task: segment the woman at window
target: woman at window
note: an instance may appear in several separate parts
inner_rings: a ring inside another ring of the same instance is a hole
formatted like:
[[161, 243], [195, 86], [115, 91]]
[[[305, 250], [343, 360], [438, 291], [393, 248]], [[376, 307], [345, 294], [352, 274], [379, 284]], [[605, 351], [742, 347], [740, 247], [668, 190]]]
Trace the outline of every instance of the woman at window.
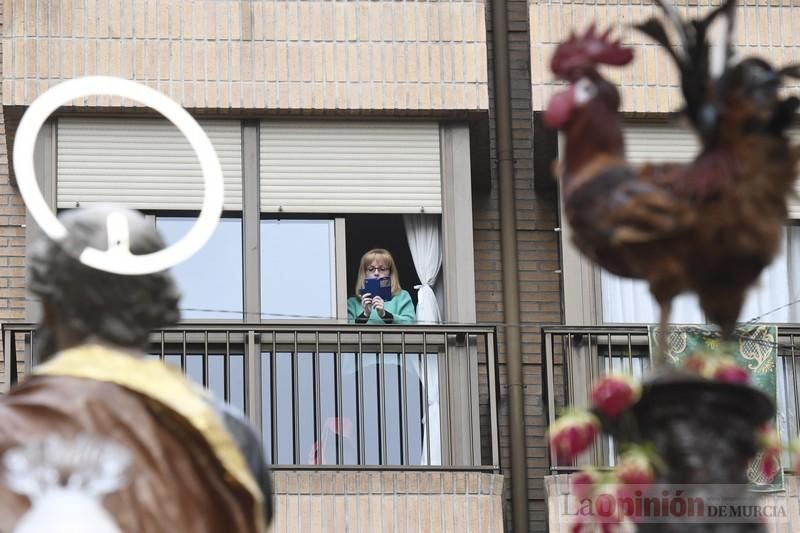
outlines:
[[[361, 258], [359, 270], [355, 287], [355, 295], [348, 298], [348, 322], [379, 324], [412, 324], [416, 322], [416, 317], [413, 302], [408, 292], [401, 288], [393, 257], [388, 250], [376, 248], [365, 253]], [[386, 286], [386, 292], [373, 288]], [[372, 287], [368, 292], [367, 286]]]

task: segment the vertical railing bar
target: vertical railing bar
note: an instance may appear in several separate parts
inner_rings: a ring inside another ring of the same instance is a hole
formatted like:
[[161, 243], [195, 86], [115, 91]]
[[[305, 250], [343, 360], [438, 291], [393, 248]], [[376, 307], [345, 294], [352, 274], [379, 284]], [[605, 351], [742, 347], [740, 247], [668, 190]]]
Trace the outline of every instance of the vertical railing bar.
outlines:
[[25, 355], [25, 376], [30, 376], [30, 374], [34, 364], [34, 359], [36, 351], [35, 345], [36, 343], [35, 339], [36, 335], [34, 329], [30, 333], [31, 342], [30, 343], [31, 348], [29, 355], [27, 352]]
[[[321, 358], [319, 344], [319, 330], [315, 330], [315, 351], [313, 363], [314, 395], [314, 421], [315, 441], [317, 444], [318, 457], [322, 458], [322, 451], [320, 447], [322, 442], [321, 399], [320, 377], [321, 369]], [[341, 435], [339, 430], [336, 438], [337, 442]], [[316, 463], [320, 465], [325, 463]]]
[[[341, 332], [339, 329], [337, 332], [337, 343], [336, 352], [334, 355], [334, 363], [335, 381], [334, 385], [335, 401], [335, 416], [343, 422], [342, 395], [343, 395], [342, 386], [342, 361]], [[341, 439], [337, 439], [337, 464], [344, 464], [344, 438], [342, 434]]]
[[293, 464], [299, 464], [300, 460], [300, 452], [299, 399], [299, 357], [297, 335], [297, 330], [293, 330], [292, 374], [293, 394], [293, 407], [292, 411], [293, 417]]
[[363, 466], [366, 462], [365, 449], [365, 439], [366, 441], [364, 422], [364, 378], [363, 374], [364, 370], [363, 351], [363, 331], [358, 331], [358, 348], [356, 369], [357, 371], [357, 405], [358, 427], [358, 464]]
[[632, 377], [634, 374], [633, 362], [632, 343], [632, 336], [630, 332], [627, 333], [628, 359], [629, 372]]
[[[470, 348], [470, 333], [464, 333], [465, 337], [466, 347], [467, 363], [466, 367], [467, 373], [467, 384], [468, 394], [467, 394], [468, 416], [467, 425], [469, 429], [469, 440], [471, 452], [470, 455], [471, 458], [470, 465], [475, 465], [476, 461], [475, 458], [476, 452], [480, 455], [480, 448], [476, 451], [473, 447], [475, 436], [475, 425], [474, 414], [472, 409], [473, 403], [473, 391], [472, 374], [471, 372], [473, 367], [472, 362], [472, 351]], [[477, 367], [477, 360], [475, 366]]]
[[[29, 355], [25, 349], [25, 343], [23, 340], [23, 344], [22, 363], [22, 375], [20, 375], [19, 370], [19, 361], [17, 361], [17, 380], [18, 382], [26, 376], [27, 376], [29, 371], [28, 366]], [[32, 337], [33, 332], [31, 331], [28, 335]], [[19, 358], [19, 355], [16, 356]]]
[[378, 391], [379, 413], [380, 418], [378, 426], [380, 449], [380, 455], [379, 464], [383, 465], [388, 463], [387, 450], [387, 444], [386, 431], [387, 433], [386, 413], [385, 369], [384, 336], [384, 331], [379, 331], [379, 350], [378, 370], [379, 374], [378, 379]]
[[[210, 358], [208, 344], [209, 346], [209, 339], [208, 341], [209, 333], [207, 329], [204, 333], [204, 348], [202, 362], [203, 360], [202, 371], [203, 374], [202, 379], [203, 386], [206, 388], [209, 388], [210, 380], [209, 373], [210, 375], [210, 365], [209, 360]], [[188, 370], [188, 360], [187, 362], [187, 372]]]
[[[427, 345], [427, 336], [428, 334], [425, 330], [422, 334], [423, 344], [422, 356], [423, 376], [424, 376], [423, 383], [423, 405], [425, 421], [426, 421], [425, 428], [426, 450], [426, 463], [429, 467], [431, 464], [431, 428], [432, 424], [430, 415], [429, 400], [429, 379], [428, 368]], [[441, 431], [440, 433], [440, 442], [441, 440]]]
[[487, 371], [489, 391], [490, 413], [490, 423], [492, 454], [492, 465], [499, 471], [501, 467], [500, 462], [499, 439], [499, 426], [497, 408], [498, 381], [496, 345], [495, 332], [491, 331], [486, 334]]
[[[442, 373], [444, 378], [444, 387], [440, 387], [440, 394], [443, 389], [445, 392], [447, 411], [447, 419], [448, 441], [449, 445], [447, 450], [448, 456], [448, 465], [452, 465], [455, 463], [453, 450], [454, 446], [455, 434], [453, 426], [453, 422], [455, 417], [453, 412], [451, 399], [452, 393], [450, 385], [450, 370], [449, 333], [445, 329], [444, 336], [444, 372]], [[440, 383], [442, 383], [442, 376], [440, 376]]]
[[4, 373], [5, 379], [3, 387], [3, 393], [9, 392], [14, 384], [16, 376], [16, 372], [12, 372], [12, 365], [16, 366], [16, 357], [15, 350], [10, 347], [16, 344], [16, 332], [13, 330], [8, 330], [2, 329], [2, 336], [4, 359]]
[[278, 399], [277, 394], [277, 344], [276, 340], [277, 334], [277, 330], [272, 330], [272, 341], [270, 363], [270, 397], [271, 395], [270, 408], [271, 438], [272, 456], [272, 464], [278, 464], [278, 429], [277, 412], [278, 414], [277, 403]]
[[160, 332], [160, 351], [159, 360], [164, 361], [165, 359], [165, 331], [162, 329]]
[[797, 374], [796, 354], [795, 343], [795, 335], [791, 333], [790, 340], [790, 346], [792, 365], [792, 379], [795, 408], [795, 429], [800, 431], [800, 398], [798, 397]]
[[[597, 377], [613, 372], [614, 366], [614, 361], [611, 332], [608, 330], [606, 336], [607, 345], [606, 352], [608, 354], [607, 361], [605, 365], [605, 369], [598, 369]], [[594, 464], [599, 465], [603, 463], [605, 448], [597, 445], [597, 444], [600, 439], [604, 439], [607, 437], [601, 436], [596, 438], [593, 446]], [[610, 466], [612, 457], [608, 456], [606, 461]], [[600, 349], [600, 337], [598, 334], [598, 353]], [[616, 455], [616, 443], [614, 443], [613, 450]], [[590, 381], [589, 387], [594, 380], [594, 379]], [[586, 390], [591, 390], [590, 387]]]
[[[788, 370], [788, 366], [784, 360], [782, 376], [781, 375], [784, 385], [784, 393], [787, 397], [786, 408], [789, 409], [788, 394], [794, 395], [794, 388], [793, 386], [790, 390], [787, 378]], [[786, 422], [787, 426], [786, 429], [788, 435], [793, 435], [792, 431], [793, 421], [786, 417]], [[777, 357], [781, 358], [780, 349], [778, 346], [778, 352]], [[775, 419], [780, 421], [780, 415]], [[794, 385], [795, 381], [793, 376], [792, 383]], [[780, 427], [777, 428], [780, 434]], [[776, 390], [777, 388], [777, 381], [776, 383]], [[776, 372], [777, 374], [777, 367]]]
[[184, 329], [182, 332], [182, 351], [180, 356], [180, 360], [181, 372], [186, 373], [187, 369], [186, 361], [187, 357], [187, 331]]
[[[544, 336], [545, 371], [546, 375], [545, 383], [548, 419], [548, 426], [551, 426], [555, 420], [555, 392], [554, 373], [553, 334], [547, 331]], [[553, 471], [552, 467], [557, 465], [554, 448], [549, 447], [551, 473]], [[491, 379], [489, 382], [491, 388]], [[490, 401], [492, 400], [490, 393]]]
[[260, 341], [261, 337], [259, 337], [259, 347], [257, 350], [255, 332], [252, 328], [243, 333], [243, 357], [247, 357], [243, 366], [246, 370], [247, 374], [244, 379], [245, 391], [245, 405], [248, 417], [251, 422], [257, 430], [257, 433], [263, 441], [263, 401], [261, 356]]
[[[590, 390], [591, 385], [595, 378], [595, 376], [599, 371], [600, 342], [601, 343], [599, 334], [597, 335], [595, 340], [593, 340], [594, 335], [590, 332], [587, 337], [588, 339], [588, 350], [589, 354], [588, 361], [588, 371], [585, 375], [585, 390]], [[598, 445], [598, 438], [595, 439], [592, 445], [592, 454], [594, 464], [599, 464], [598, 457], [600, 453]]]
[[409, 456], [408, 423], [407, 402], [408, 398], [407, 391], [406, 364], [406, 331], [400, 332], [401, 338], [400, 375], [400, 389], [399, 393], [400, 409], [400, 434], [402, 439], [401, 446], [401, 464], [410, 464]]
[[562, 354], [562, 366], [564, 374], [563, 378], [566, 391], [565, 389], [564, 408], [574, 403], [574, 378], [572, 370], [573, 362], [573, 333], [567, 333], [567, 353]]
[[9, 362], [10, 366], [7, 379], [9, 386], [9, 390], [19, 382], [17, 354], [17, 341], [16, 332], [12, 335], [10, 335], [11, 341], [10, 349], [5, 354], [10, 360]]
[[226, 330], [225, 334], [226, 336], [225, 345], [225, 355], [223, 367], [223, 395], [225, 402], [230, 402], [230, 390], [229, 381], [231, 377], [230, 372], [230, 361], [231, 357], [230, 348], [230, 330]]

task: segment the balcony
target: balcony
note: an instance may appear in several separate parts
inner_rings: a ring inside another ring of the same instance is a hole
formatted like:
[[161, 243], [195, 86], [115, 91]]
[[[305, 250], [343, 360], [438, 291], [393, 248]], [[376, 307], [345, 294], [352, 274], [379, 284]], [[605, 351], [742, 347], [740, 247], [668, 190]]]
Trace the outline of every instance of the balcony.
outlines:
[[[502, 479], [499, 460], [496, 332], [493, 327], [466, 326], [244, 325], [191, 323], [152, 332], [149, 357], [164, 360], [227, 401], [243, 409], [262, 436], [266, 458], [273, 464], [277, 514], [272, 533], [298, 531], [313, 523], [319, 531], [342, 531], [346, 523], [369, 522], [374, 531], [417, 531], [426, 524], [442, 524], [442, 531], [502, 532]], [[2, 324], [2, 336], [6, 382], [12, 386], [37, 362], [37, 337], [32, 324]]]
[[[191, 324], [154, 331], [148, 355], [170, 363], [226, 401], [242, 409], [262, 434], [266, 458], [278, 468], [442, 469], [499, 471], [497, 404], [497, 364], [494, 328], [478, 326], [455, 327], [425, 326], [396, 327], [311, 325], [293, 326]], [[3, 324], [2, 329], [6, 375], [12, 385], [36, 362], [36, 335], [31, 324]]]
[[[563, 410], [571, 406], [586, 406], [591, 383], [599, 376], [611, 371], [627, 373], [639, 377], [643, 376], [651, 364], [647, 326], [601, 327], [559, 327], [542, 328], [543, 353], [545, 358], [543, 366], [548, 423], [552, 423]], [[785, 440], [797, 436], [800, 426], [800, 326], [784, 327], [778, 327], [776, 377], [777, 424], [781, 435]], [[579, 465], [612, 466], [615, 461], [613, 443], [600, 437], [592, 450], [582, 456], [577, 463], [570, 465], [557, 465], [554, 455], [550, 456], [550, 469], [552, 474], [574, 471]]]
[[[558, 415], [571, 406], [582, 407], [587, 405], [591, 383], [598, 377], [609, 372], [626, 373], [639, 377], [644, 375], [651, 365], [647, 326], [619, 327], [571, 327], [557, 326], [542, 328], [543, 378], [548, 423], [552, 424]], [[800, 326], [782, 326], [778, 328], [776, 374], [777, 427], [785, 443], [794, 438], [800, 427]], [[544, 481], [547, 498], [548, 516], [550, 531], [561, 531], [569, 526], [570, 518], [565, 513], [566, 503], [571, 497], [569, 474], [586, 465], [593, 465], [601, 468], [613, 466], [617, 460], [613, 439], [600, 435], [590, 449], [570, 464], [558, 464], [552, 449], [549, 457], [550, 473]], [[784, 507], [797, 500], [800, 485], [797, 477], [786, 472], [784, 478], [785, 490], [764, 495], [765, 503], [780, 504]], [[768, 523], [768, 531], [797, 531], [800, 525], [793, 517], [790, 524], [778, 521]], [[792, 463], [788, 454], [784, 454], [781, 461], [785, 468]]]

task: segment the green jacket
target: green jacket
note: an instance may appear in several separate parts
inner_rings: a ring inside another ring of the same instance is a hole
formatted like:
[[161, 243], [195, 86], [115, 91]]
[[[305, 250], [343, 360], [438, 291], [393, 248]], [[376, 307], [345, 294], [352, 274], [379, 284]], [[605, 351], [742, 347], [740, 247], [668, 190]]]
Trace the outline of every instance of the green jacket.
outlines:
[[349, 298], [347, 302], [348, 308], [348, 323], [355, 323], [382, 324], [412, 324], [416, 323], [415, 309], [411, 297], [407, 291], [402, 290], [398, 293], [393, 295], [392, 300], [385, 302], [384, 308], [387, 313], [383, 320], [381, 319], [376, 310], [372, 310], [370, 316], [366, 318], [362, 316], [363, 312], [363, 307], [359, 298], [353, 296]]

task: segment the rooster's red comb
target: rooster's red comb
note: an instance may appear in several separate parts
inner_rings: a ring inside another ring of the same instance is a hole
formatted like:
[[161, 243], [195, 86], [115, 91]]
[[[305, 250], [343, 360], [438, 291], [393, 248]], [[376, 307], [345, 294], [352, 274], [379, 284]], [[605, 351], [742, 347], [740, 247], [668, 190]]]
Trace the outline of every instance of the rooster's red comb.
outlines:
[[633, 57], [633, 49], [621, 47], [619, 40], [609, 41], [611, 27], [602, 34], [595, 33], [595, 27], [593, 23], [583, 36], [576, 36], [573, 32], [569, 38], [558, 46], [551, 60], [551, 69], [557, 77], [572, 81], [582, 75], [588, 70], [594, 69], [598, 64], [604, 64], [622, 66], [630, 62]]

